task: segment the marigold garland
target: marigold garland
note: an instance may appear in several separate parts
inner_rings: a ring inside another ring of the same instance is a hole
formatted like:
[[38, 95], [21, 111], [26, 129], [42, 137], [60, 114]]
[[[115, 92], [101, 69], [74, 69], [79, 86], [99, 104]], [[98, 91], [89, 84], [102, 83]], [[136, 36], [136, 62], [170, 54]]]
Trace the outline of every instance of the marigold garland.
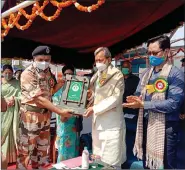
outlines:
[[[38, 15], [42, 18], [47, 21], [52, 21], [56, 19], [56, 18], [60, 16], [60, 11], [61, 13], [62, 9], [71, 5], [74, 4], [76, 8], [80, 11], [85, 12], [91, 12], [98, 9], [104, 2], [105, 4], [105, 0], [98, 0], [98, 2], [97, 3], [90, 6], [84, 6], [80, 4], [75, 0], [67, 0], [60, 2], [59, 2], [55, 0], [48, 1], [50, 0], [45, 0], [42, 5], [43, 6], [40, 6], [38, 1], [33, 5], [32, 12], [31, 14], [27, 14], [27, 12], [23, 9], [19, 9], [17, 13], [11, 14], [10, 13], [9, 17], [6, 22], [6, 19], [2, 18], [1, 24], [3, 29], [2, 30], [1, 37], [3, 38], [8, 34], [9, 30], [15, 26], [19, 29], [22, 30], [28, 29], [32, 24], [37, 15]], [[50, 2], [53, 6], [57, 7], [57, 9], [53, 16], [46, 16], [43, 11], [45, 8]], [[21, 16], [22, 15], [28, 20], [25, 25], [23, 25], [21, 26], [18, 22]]]
[[59, 2], [55, 0], [53, 0], [49, 2], [54, 6], [55, 6], [59, 8], [64, 8], [69, 6], [73, 4], [75, 2], [71, 0], [64, 1], [66, 2]]
[[79, 10], [83, 12], [91, 12], [99, 8], [99, 6], [101, 6], [104, 2], [105, 4], [105, 0], [98, 0], [97, 4], [94, 4], [88, 7], [86, 6], [81, 5], [77, 2], [74, 2], [75, 7]]
[[2, 38], [6, 36], [11, 28], [13, 28], [16, 23], [17, 23], [20, 18], [20, 16], [23, 14], [18, 13], [16, 17], [15, 18], [14, 14], [10, 14], [10, 19], [9, 17], [8, 26], [5, 19], [2, 19], [2, 25], [5, 30], [3, 31], [2, 32], [1, 36], [2, 34]]
[[27, 12], [23, 9], [19, 9], [19, 12], [24, 15], [24, 17], [28, 19], [29, 20], [33, 20], [34, 18], [34, 16], [37, 16], [35, 14], [37, 10], [38, 9], [34, 6], [32, 9], [32, 13], [30, 15], [26, 13]]
[[3, 17], [1, 23], [3, 28], [6, 29], [7, 27], [6, 21]]
[[40, 14], [40, 15], [44, 20], [48, 21], [52, 21], [56, 19], [56, 18], [60, 16], [60, 13], [62, 9], [57, 9], [57, 10], [53, 16], [48, 16], [50, 17], [46, 16], [42, 11]]

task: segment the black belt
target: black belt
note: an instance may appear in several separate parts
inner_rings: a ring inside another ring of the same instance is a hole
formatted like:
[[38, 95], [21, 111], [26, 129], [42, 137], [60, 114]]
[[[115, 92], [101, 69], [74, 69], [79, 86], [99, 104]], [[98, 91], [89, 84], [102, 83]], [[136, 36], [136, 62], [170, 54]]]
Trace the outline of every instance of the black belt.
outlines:
[[40, 113], [43, 114], [48, 112], [48, 109], [44, 108], [39, 108], [35, 106], [27, 105], [23, 105], [27, 111]]

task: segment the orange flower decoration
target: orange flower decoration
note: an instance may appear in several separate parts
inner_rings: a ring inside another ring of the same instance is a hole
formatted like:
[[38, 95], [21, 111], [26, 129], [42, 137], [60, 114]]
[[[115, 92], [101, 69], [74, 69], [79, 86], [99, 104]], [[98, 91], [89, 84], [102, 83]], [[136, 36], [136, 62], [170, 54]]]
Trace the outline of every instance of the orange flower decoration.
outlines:
[[[81, 5], [75, 0], [64, 0], [61, 2], [54, 0], [48, 1], [50, 0], [45, 0], [42, 5], [43, 6], [40, 6], [38, 1], [33, 5], [32, 12], [31, 14], [27, 14], [27, 12], [23, 9], [19, 9], [17, 13], [11, 14], [10, 14], [6, 22], [6, 19], [3, 18], [1, 22], [2, 27], [2, 31], [1, 36], [3, 38], [8, 34], [9, 30], [15, 26], [19, 29], [22, 30], [28, 29], [32, 24], [32, 23], [38, 14], [41, 18], [42, 18], [47, 21], [52, 21], [59, 17], [62, 10], [62, 9], [71, 5], [74, 4], [77, 9], [83, 12], [91, 12], [97, 9], [104, 3], [105, 3], [105, 0], [98, 0], [97, 4], [94, 4], [90, 6], [85, 6]], [[57, 9], [53, 16], [46, 16], [43, 11], [45, 8], [49, 3], [58, 8]], [[26, 23], [26, 24], [21, 26], [18, 22], [21, 16], [22, 15], [28, 20]]]

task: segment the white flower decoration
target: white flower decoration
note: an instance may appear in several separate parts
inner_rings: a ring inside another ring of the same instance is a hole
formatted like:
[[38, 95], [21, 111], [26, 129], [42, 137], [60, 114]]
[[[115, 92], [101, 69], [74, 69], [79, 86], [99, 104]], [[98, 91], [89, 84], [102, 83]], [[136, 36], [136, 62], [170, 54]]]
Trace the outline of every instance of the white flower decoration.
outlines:
[[87, 9], [89, 13], [92, 11], [91, 7], [88, 7]]
[[39, 13], [40, 12], [36, 11], [36, 15], [39, 15]]
[[80, 5], [79, 3], [75, 2], [74, 4], [76, 8]]
[[11, 24], [7, 26], [11, 27], [9, 28], [13, 28], [13, 25]]

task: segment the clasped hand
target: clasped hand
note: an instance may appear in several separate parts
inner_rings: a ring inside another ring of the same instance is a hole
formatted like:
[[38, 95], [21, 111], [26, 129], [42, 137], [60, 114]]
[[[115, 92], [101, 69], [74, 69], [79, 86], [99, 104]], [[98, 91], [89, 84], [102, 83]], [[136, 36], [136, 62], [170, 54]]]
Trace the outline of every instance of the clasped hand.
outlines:
[[141, 97], [135, 96], [128, 96], [126, 99], [127, 103], [123, 103], [122, 106], [125, 107], [135, 109], [143, 108], [144, 106], [144, 102], [142, 101], [142, 97], [140, 96]]
[[93, 107], [89, 107], [83, 115], [83, 116], [88, 118], [90, 116], [94, 113]]
[[8, 108], [14, 106], [15, 104], [15, 100], [13, 95], [12, 97], [11, 97], [7, 99], [6, 100], [7, 106]]

